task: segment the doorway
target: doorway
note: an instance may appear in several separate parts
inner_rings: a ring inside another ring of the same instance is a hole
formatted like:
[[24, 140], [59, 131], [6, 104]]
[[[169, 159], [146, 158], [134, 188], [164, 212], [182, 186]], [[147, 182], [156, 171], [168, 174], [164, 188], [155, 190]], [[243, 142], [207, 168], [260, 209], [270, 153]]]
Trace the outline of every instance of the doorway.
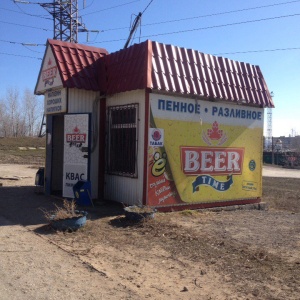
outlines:
[[63, 165], [64, 143], [64, 115], [57, 115], [53, 117], [52, 130], [52, 151], [51, 174], [51, 194], [56, 195], [62, 195], [63, 179]]

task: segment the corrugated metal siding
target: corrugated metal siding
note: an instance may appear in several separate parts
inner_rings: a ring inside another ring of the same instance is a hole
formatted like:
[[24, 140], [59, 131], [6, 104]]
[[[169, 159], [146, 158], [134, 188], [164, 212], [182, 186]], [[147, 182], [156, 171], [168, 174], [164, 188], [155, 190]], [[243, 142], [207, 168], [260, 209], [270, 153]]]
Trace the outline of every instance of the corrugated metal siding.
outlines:
[[105, 49], [82, 45], [81, 44], [71, 43], [48, 39], [48, 42], [54, 54], [64, 87], [98, 91], [100, 90], [99, 79], [99, 74], [102, 70], [101, 65], [100, 58], [107, 55], [108, 53]]
[[95, 92], [73, 88], [72, 89], [68, 89], [68, 113], [81, 113], [92, 112], [93, 108], [93, 104], [95, 99], [99, 98], [99, 92]]
[[156, 90], [193, 96], [197, 96], [204, 99], [213, 100], [219, 100], [235, 102], [245, 100], [247, 104], [264, 107], [274, 107], [273, 102], [259, 67], [245, 63], [231, 60], [226, 58], [209, 55], [193, 50], [152, 42], [152, 85], [149, 87]]
[[145, 122], [144, 118], [145, 110], [145, 90], [139, 90], [137, 91], [129, 92], [117, 94], [113, 96], [107, 98], [107, 106], [123, 105], [135, 103], [139, 103], [139, 112], [138, 135], [138, 154], [137, 158], [138, 168], [138, 178], [134, 178], [105, 174], [105, 199], [111, 200], [119, 202], [123, 202], [130, 205], [137, 205], [142, 204], [143, 191], [143, 187], [144, 155], [144, 130]]
[[[96, 112], [93, 111], [93, 105], [97, 98], [99, 98], [99, 92], [88, 91], [76, 89], [68, 89], [68, 113], [92, 113], [92, 123], [95, 116]], [[97, 143], [95, 148], [91, 155], [90, 174], [92, 190], [92, 198], [98, 198], [98, 177], [99, 155], [99, 139], [97, 139]], [[99, 134], [99, 118], [97, 123], [98, 129]], [[93, 130], [91, 132], [90, 140], [92, 138]], [[97, 107], [99, 108], [99, 104]]]

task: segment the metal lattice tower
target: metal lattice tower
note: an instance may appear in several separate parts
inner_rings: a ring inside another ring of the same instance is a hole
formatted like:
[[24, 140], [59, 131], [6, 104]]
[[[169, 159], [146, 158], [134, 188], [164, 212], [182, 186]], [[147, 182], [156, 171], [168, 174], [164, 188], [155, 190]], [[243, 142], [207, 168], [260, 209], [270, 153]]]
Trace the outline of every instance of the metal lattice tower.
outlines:
[[[273, 136], [272, 129], [272, 108], [267, 108], [267, 134], [265, 148], [273, 151], [272, 146], [273, 148], [272, 141]], [[272, 98], [274, 97], [274, 93], [272, 91], [270, 94]]]
[[78, 32], [88, 32], [88, 31], [83, 23], [79, 22], [78, 9], [78, 0], [61, 0], [55, 1], [55, 0], [51, 3], [39, 3], [45, 9], [53, 16], [54, 26], [54, 34], [53, 39], [54, 39], [76, 43], [78, 42]]
[[266, 147], [267, 149], [271, 149], [272, 147], [272, 108], [267, 108], [267, 130]]

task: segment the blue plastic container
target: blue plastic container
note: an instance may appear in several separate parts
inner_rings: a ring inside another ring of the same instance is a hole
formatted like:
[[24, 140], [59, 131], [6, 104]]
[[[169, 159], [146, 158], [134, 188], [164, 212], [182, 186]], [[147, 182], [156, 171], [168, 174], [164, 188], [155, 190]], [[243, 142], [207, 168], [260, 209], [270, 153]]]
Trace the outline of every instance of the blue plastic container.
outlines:
[[80, 181], [78, 181], [73, 187], [74, 197], [77, 205], [82, 206], [90, 206], [92, 205], [91, 192], [91, 183], [90, 181], [82, 180]]
[[55, 220], [55, 215], [53, 216], [53, 220], [51, 220], [50, 224], [54, 229], [59, 230], [65, 231], [66, 230], [70, 230], [74, 231], [80, 228], [86, 224], [87, 217], [86, 219], [86, 217], [88, 213], [84, 211], [76, 211], [76, 214], [78, 214], [78, 216], [75, 216], [71, 218]]

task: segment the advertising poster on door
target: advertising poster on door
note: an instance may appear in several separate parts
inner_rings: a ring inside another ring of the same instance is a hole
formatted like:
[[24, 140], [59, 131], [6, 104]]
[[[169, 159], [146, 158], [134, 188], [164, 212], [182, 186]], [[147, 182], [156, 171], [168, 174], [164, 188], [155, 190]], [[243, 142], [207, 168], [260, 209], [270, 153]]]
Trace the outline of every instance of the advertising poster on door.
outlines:
[[264, 114], [263, 109], [246, 106], [173, 97], [151, 94], [150, 99], [151, 113], [149, 133], [148, 156], [148, 206], [165, 206], [179, 204], [190, 204], [224, 202], [247, 199], [256, 199], [262, 196], [262, 150]]
[[69, 115], [65, 115], [64, 126], [64, 157], [63, 180], [63, 197], [74, 198], [73, 187], [79, 180], [88, 180], [88, 166], [89, 160], [88, 156], [89, 152], [89, 114], [71, 114]]

